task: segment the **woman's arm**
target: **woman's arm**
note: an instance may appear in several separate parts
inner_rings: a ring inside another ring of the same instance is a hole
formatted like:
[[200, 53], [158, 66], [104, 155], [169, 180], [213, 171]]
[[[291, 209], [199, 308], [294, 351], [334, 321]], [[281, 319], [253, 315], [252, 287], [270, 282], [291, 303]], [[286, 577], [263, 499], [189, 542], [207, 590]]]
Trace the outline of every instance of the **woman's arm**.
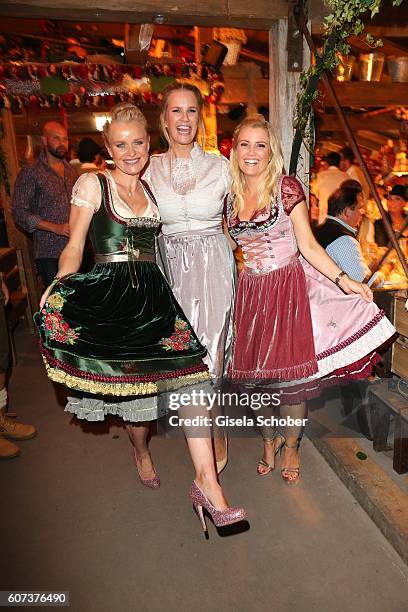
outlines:
[[[88, 230], [94, 213], [93, 210], [87, 207], [80, 207], [72, 204], [71, 208], [69, 224], [70, 234], [70, 238], [59, 259], [59, 267], [57, 277], [59, 278], [78, 271], [81, 265], [84, 247]], [[50, 285], [42, 295], [40, 303], [40, 308], [42, 308], [51, 290], [53, 285]]]
[[[334, 282], [334, 281], [342, 271], [330, 257], [325, 250], [316, 240], [311, 230], [310, 226], [307, 206], [304, 201], [295, 206], [290, 214], [290, 218], [293, 224], [295, 234], [299, 250], [303, 256], [311, 265], [328, 278]], [[372, 301], [373, 297], [372, 293], [368, 286], [353, 280], [344, 274], [337, 285], [347, 294], [355, 293], [360, 294], [366, 301]]]

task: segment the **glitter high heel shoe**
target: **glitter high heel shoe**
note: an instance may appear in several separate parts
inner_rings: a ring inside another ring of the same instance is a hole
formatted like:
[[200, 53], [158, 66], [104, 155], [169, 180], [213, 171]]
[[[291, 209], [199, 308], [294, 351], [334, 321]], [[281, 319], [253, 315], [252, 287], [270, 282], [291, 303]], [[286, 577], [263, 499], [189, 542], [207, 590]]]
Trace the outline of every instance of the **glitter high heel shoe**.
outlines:
[[247, 518], [247, 513], [245, 509], [241, 507], [230, 507], [224, 510], [217, 510], [211, 503], [202, 491], [198, 486], [194, 480], [190, 492], [190, 496], [195, 510], [199, 518], [203, 528], [206, 539], [208, 539], [208, 533], [203, 508], [207, 511], [216, 527], [221, 527], [243, 521]]
[[140, 480], [143, 485], [149, 488], [154, 489], [158, 489], [160, 486], [160, 479], [157, 472], [153, 478], [143, 478], [141, 475], [137, 461], [137, 457], [136, 450], [134, 447], [133, 450], [134, 459]]

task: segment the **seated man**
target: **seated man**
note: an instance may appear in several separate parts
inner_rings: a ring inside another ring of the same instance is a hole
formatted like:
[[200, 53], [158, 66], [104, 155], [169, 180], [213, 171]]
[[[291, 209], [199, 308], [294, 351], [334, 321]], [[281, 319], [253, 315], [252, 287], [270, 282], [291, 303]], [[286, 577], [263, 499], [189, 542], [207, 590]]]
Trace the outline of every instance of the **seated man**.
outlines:
[[[328, 199], [328, 214], [326, 222], [315, 230], [316, 239], [340, 268], [346, 272], [350, 278], [361, 282], [370, 276], [370, 269], [365, 260], [359, 243], [356, 237], [357, 231], [362, 219], [362, 212], [364, 208], [364, 199], [361, 186], [356, 180], [346, 180]], [[375, 274], [369, 284], [379, 280], [379, 275]]]
[[[398, 234], [402, 231], [404, 237], [408, 235], [408, 228], [405, 226], [407, 215], [404, 211], [407, 204], [408, 196], [408, 188], [402, 185], [396, 184], [387, 196], [388, 218], [394, 232]], [[374, 225], [374, 239], [378, 246], [387, 246], [389, 239], [384, 226], [382, 219], [378, 219]]]

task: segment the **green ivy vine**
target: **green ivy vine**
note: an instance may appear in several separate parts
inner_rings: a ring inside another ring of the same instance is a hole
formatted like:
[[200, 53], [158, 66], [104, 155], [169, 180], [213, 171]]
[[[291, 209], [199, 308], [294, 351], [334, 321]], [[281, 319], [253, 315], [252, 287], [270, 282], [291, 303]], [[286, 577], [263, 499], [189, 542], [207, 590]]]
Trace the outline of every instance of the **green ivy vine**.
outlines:
[[[315, 53], [315, 63], [306, 71], [300, 74], [300, 84], [301, 88], [297, 98], [294, 117], [295, 136], [293, 143], [289, 171], [291, 175], [296, 173], [297, 162], [302, 141], [308, 146], [313, 140], [313, 135], [309, 125], [309, 121], [313, 102], [318, 98], [319, 93], [317, 89], [321, 77], [324, 71], [330, 71], [337, 67], [340, 61], [339, 56], [348, 54], [350, 50], [347, 40], [350, 35], [359, 36], [365, 28], [362, 18], [365, 13], [370, 12], [372, 18], [379, 12], [384, 0], [323, 0], [325, 5], [329, 7], [331, 12], [323, 21], [323, 45], [321, 51]], [[299, 0], [295, 12], [300, 23], [304, 17], [305, 0]], [[372, 35], [366, 34], [366, 40], [368, 47], [375, 48], [381, 46], [383, 42], [374, 39]], [[392, 0], [393, 6], [399, 6], [403, 0]]]

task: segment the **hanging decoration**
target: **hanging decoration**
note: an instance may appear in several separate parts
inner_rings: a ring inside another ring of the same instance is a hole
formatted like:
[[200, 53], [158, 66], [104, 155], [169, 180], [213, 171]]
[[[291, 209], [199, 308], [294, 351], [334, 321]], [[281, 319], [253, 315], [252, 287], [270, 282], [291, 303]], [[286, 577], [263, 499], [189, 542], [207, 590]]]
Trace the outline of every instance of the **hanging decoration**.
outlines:
[[[161, 93], [166, 85], [173, 80], [179, 78], [187, 79], [198, 78], [199, 71], [196, 63], [164, 64], [147, 64], [145, 68], [133, 65], [119, 65], [77, 64], [63, 63], [61, 64], [0, 64], [0, 108], [5, 107], [17, 111], [27, 107], [50, 108], [113, 105], [118, 102], [129, 101], [141, 104], [158, 104], [162, 97]], [[211, 104], [219, 101], [224, 90], [222, 78], [212, 67], [200, 66], [200, 75], [208, 84], [208, 91], [204, 99]]]

